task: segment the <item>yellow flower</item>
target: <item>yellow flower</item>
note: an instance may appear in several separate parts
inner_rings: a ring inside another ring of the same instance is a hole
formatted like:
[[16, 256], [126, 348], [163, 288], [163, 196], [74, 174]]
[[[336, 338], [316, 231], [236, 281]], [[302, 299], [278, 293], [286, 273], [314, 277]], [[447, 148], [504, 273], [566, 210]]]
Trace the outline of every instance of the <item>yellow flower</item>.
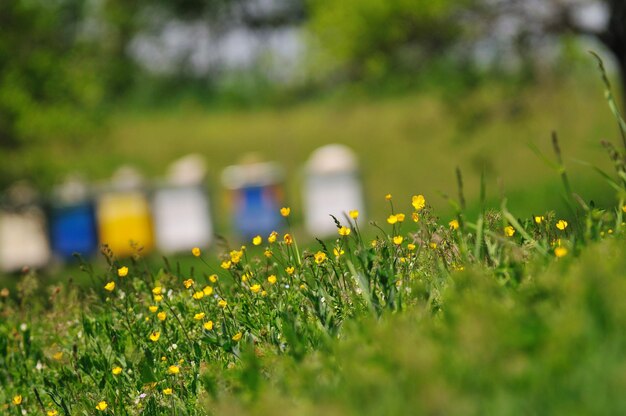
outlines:
[[429, 245], [431, 249], [436, 249], [437, 247], [437, 243], [433, 242], [432, 241]]
[[359, 215], [359, 211], [357, 210], [353, 210], [349, 211], [349, 217], [355, 220], [357, 219]]
[[105, 411], [106, 410], [108, 406], [106, 402], [107, 401], [101, 401], [95, 406], [96, 410], [103, 411]]
[[61, 351], [59, 351], [54, 354], [53, 355], [53, 359], [57, 361], [60, 361], [63, 357], [63, 352]]
[[370, 244], [372, 248], [376, 248], [378, 244], [378, 241], [375, 239], [371, 241]]
[[201, 313], [197, 313], [194, 315], [194, 319], [197, 320], [201, 320], [205, 317], [205, 313], [203, 312], [199, 312]]
[[223, 299], [220, 299], [218, 302], [218, 306], [222, 308], [225, 308], [227, 305], [227, 301]]
[[58, 416], [58, 411], [54, 409], [50, 410], [48, 410], [46, 414], [48, 416]]
[[205, 286], [202, 291], [203, 292], [205, 296], [210, 296], [213, 292], [213, 287], [209, 286]]
[[120, 268], [118, 268], [117, 272], [119, 277], [123, 277], [127, 276], [128, 272], [128, 267], [124, 266]]
[[566, 229], [568, 225], [567, 221], [563, 220], [559, 220], [556, 224], [556, 227], [560, 230], [562, 231]]
[[165, 320], [167, 316], [166, 312], [162, 311], [157, 314], [157, 317], [160, 321], [164, 321]]
[[149, 339], [154, 342], [157, 342], [159, 340], [160, 336], [160, 332], [156, 331], [154, 332], [153, 332], [149, 335]]
[[250, 290], [254, 293], [258, 293], [261, 289], [261, 288], [260, 284], [252, 284], [254, 285], [250, 286]]
[[243, 255], [243, 250], [234, 250], [229, 253], [230, 254], [230, 258], [232, 262], [232, 263], [236, 264], [240, 262], [241, 258]]
[[545, 217], [543, 216], [534, 216], [534, 220], [536, 224], [540, 224], [544, 221]]
[[285, 244], [290, 245], [293, 243], [293, 239], [291, 235], [287, 233], [287, 234], [284, 235], [283, 239], [285, 243]]
[[180, 372], [180, 367], [176, 365], [172, 365], [168, 367], [168, 373], [171, 374], [179, 374]]
[[151, 313], [155, 313], [158, 309], [158, 306], [151, 305], [150, 307], [149, 305], [149, 310]]
[[268, 258], [272, 257], [273, 253], [271, 252], [273, 251], [267, 250], [264, 251], [264, 255], [267, 259]]
[[160, 295], [162, 292], [162, 287], [158, 286], [157, 286], [152, 289], [152, 293], [155, 295]]
[[163, 298], [163, 296], [161, 295], [154, 295], [154, 301], [157, 302], [161, 302]]
[[21, 404], [23, 399], [21, 395], [15, 395], [12, 399], [12, 403], [17, 406]]
[[398, 220], [397, 216], [392, 214], [387, 218], [387, 222], [392, 225], [399, 221]]
[[459, 227], [459, 223], [457, 219], [453, 219], [448, 223], [449, 227], [453, 230], [457, 230]]
[[284, 217], [288, 217], [290, 214], [290, 208], [288, 207], [282, 207], [280, 210], [280, 214]]
[[567, 255], [568, 251], [566, 248], [562, 247], [557, 247], [554, 249], [554, 253], [557, 258], [559, 258], [563, 257]]
[[171, 395], [172, 393], [172, 389], [170, 388], [167, 388], [163, 389], [163, 394], [166, 395]]
[[405, 219], [405, 214], [401, 213], [397, 213], [399, 214], [396, 214], [396, 218], [398, 222], [403, 222]]
[[350, 228], [348, 228], [344, 226], [343, 226], [338, 229], [338, 234], [342, 236], [347, 236], [349, 235], [351, 231]]
[[412, 243], [408, 243], [410, 244], [407, 244], [407, 249], [411, 251], [415, 250], [416, 249], [416, 245]]
[[390, 201], [392, 199], [392, 195], [390, 194], [386, 194], [385, 196], [385, 200]]
[[288, 266], [285, 270], [288, 275], [293, 275], [295, 271], [295, 268], [291, 266], [289, 268]]
[[508, 237], [512, 237], [515, 233], [515, 229], [511, 226], [509, 225], [504, 228], [504, 234]]
[[418, 211], [422, 210], [425, 206], [426, 201], [425, 200], [424, 196], [420, 194], [412, 197], [412, 205], [416, 211]]
[[112, 292], [115, 288], [115, 283], [116, 282], [113, 281], [109, 282], [104, 286], [105, 290]]
[[242, 282], [245, 282], [251, 278], [253, 276], [249, 273], [247, 272], [243, 274], [241, 278]]
[[393, 240], [394, 244], [398, 245], [402, 244], [402, 243], [404, 239], [402, 236], [398, 235], [398, 236], [393, 237]]
[[218, 276], [215, 274], [213, 274], [209, 276], [209, 281], [213, 283], [216, 283], [218, 279]]
[[333, 250], [333, 255], [334, 253], [335, 257], [339, 257], [346, 253], [345, 252], [344, 250], [337, 247], [334, 247]]
[[413, 212], [415, 213], [412, 213], [412, 220], [417, 223], [418, 221], [419, 223], [419, 214], [417, 212]]
[[268, 237], [268, 242], [270, 243], [274, 243], [276, 241], [278, 234], [276, 231], [272, 231]]
[[117, 366], [112, 369], [112, 373], [113, 375], [117, 375], [121, 374], [122, 370], [122, 368], [118, 366]]
[[237, 342], [238, 341], [242, 338], [242, 334], [243, 333], [240, 332], [236, 333], [236, 334], [232, 336], [232, 340]]
[[622, 208], [622, 210], [625, 214], [626, 212], [626, 205], [623, 205]]
[[193, 256], [198, 257], [201, 255], [201, 251], [199, 247], [193, 247], [191, 251]]
[[188, 288], [195, 284], [194, 283], [193, 279], [188, 279], [183, 281], [183, 285], [187, 288]]
[[275, 284], [277, 280], [276, 276], [274, 275], [270, 275], [269, 277], [268, 275], [267, 281], [271, 284]]
[[261, 296], [267, 296], [267, 291], [263, 290], [261, 293]]
[[262, 242], [262, 238], [259, 234], [252, 239], [252, 241], [253, 245], [257, 246], [261, 244]]
[[204, 296], [204, 291], [196, 291], [192, 296], [194, 299], [199, 300], [203, 298]]
[[209, 331], [213, 329], [213, 321], [209, 320], [203, 324], [203, 326], [206, 330], [210, 330]]
[[232, 264], [231, 261], [223, 261], [220, 266], [222, 268], [227, 270], [230, 269]]
[[318, 251], [318, 252], [314, 254], [314, 258], [315, 262], [319, 265], [323, 263], [327, 258], [327, 256], [324, 252]]

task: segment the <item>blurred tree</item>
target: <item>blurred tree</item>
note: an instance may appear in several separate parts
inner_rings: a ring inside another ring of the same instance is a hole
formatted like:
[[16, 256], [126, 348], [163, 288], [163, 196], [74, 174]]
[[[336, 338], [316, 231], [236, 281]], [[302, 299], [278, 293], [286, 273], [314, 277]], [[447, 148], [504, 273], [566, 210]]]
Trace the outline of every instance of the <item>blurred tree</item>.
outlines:
[[81, 25], [85, 2], [80, 0], [61, 0], [50, 2], [15, 0], [1, 0], [0, 8], [0, 148], [16, 148], [28, 141], [57, 136], [68, 132], [79, 133], [90, 123], [86, 114], [98, 104], [102, 95], [101, 85], [88, 43], [81, 39]]
[[349, 79], [377, 78], [391, 72], [413, 70], [417, 69], [433, 58], [443, 56], [449, 52], [450, 47], [460, 40], [464, 34], [460, 19], [476, 1], [470, 0], [346, 0], [341, 1], [327, 0], [311, 0], [309, 4], [310, 14], [310, 26], [319, 43], [320, 50], [329, 54], [328, 62], [335, 62], [334, 70], [340, 69]]

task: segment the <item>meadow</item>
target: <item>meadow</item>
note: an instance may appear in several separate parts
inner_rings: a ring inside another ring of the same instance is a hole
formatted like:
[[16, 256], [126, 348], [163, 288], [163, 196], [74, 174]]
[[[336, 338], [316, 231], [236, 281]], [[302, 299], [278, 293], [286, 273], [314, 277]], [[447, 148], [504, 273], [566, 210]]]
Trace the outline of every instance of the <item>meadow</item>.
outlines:
[[[552, 90], [548, 85], [511, 96], [505, 89], [487, 88], [474, 91], [464, 103], [447, 104], [426, 94], [378, 102], [309, 104], [291, 109], [245, 113], [206, 114], [192, 108], [177, 114], [121, 114], [109, 132], [115, 144], [107, 156], [94, 140], [75, 150], [56, 149], [91, 175], [102, 175], [129, 154], [149, 173], [156, 174], [172, 154], [196, 150], [212, 158], [215, 172], [248, 150], [266, 151], [295, 173], [315, 146], [336, 141], [351, 145], [361, 158], [371, 212], [350, 211], [336, 221], [336, 238], [314, 241], [300, 233], [298, 200], [280, 209], [286, 230], [240, 242], [232, 240], [212, 249], [194, 248], [184, 261], [118, 257], [104, 247], [104, 263], [82, 262], [80, 268], [90, 282], [89, 289], [69, 281], [50, 285], [34, 271], [26, 271], [15, 288], [0, 290], [0, 409], [8, 414], [76, 415], [109, 414], [127, 415], [266, 414], [616, 414], [625, 411], [624, 296], [626, 171], [618, 125], [624, 121], [607, 110], [605, 98], [589, 99], [584, 82], [565, 95], [566, 79]], [[298, 195], [297, 174], [287, 180], [291, 195]], [[459, 190], [455, 167], [464, 172], [464, 186]], [[598, 144], [604, 137], [616, 144], [607, 150]], [[575, 164], [570, 158], [582, 158], [591, 165]], [[104, 166], [90, 163], [98, 153]], [[526, 143], [537, 143], [538, 153], [529, 149]]]

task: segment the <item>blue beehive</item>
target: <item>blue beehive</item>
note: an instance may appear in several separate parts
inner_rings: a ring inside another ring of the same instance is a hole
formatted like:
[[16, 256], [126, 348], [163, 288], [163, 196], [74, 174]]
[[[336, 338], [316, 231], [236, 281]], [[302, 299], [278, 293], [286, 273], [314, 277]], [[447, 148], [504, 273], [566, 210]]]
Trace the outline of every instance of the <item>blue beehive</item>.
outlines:
[[94, 205], [85, 184], [76, 179], [72, 179], [55, 189], [50, 214], [50, 240], [54, 254], [63, 259], [69, 259], [76, 253], [87, 256], [95, 253], [98, 247], [98, 239]]
[[281, 228], [282, 220], [279, 212], [282, 202], [282, 172], [278, 165], [270, 162], [252, 162], [228, 167], [223, 172], [222, 179], [224, 186], [231, 191], [234, 228], [241, 236], [247, 239], [257, 235], [266, 235]]

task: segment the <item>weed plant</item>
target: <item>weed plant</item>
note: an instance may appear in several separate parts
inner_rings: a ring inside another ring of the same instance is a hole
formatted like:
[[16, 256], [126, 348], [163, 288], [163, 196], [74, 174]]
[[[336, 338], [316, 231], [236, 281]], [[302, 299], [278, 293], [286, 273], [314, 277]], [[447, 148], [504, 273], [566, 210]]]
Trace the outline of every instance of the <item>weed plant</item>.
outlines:
[[[0, 291], [0, 409], [7, 414], [83, 415], [102, 414], [134, 415], [247, 413], [256, 414], [484, 414], [623, 413], [626, 403], [621, 394], [626, 384], [625, 319], [623, 296], [626, 292], [624, 234], [626, 176], [624, 152], [607, 144], [616, 175], [595, 168], [617, 192], [617, 203], [612, 210], [597, 209], [572, 191], [554, 134], [555, 166], [561, 177], [571, 215], [563, 219], [548, 211], [525, 218], [514, 217], [503, 200], [499, 210], [481, 210], [475, 219], [466, 218], [462, 175], [458, 172], [459, 196], [448, 200], [456, 209], [456, 216], [440, 223], [424, 195], [416, 194], [408, 201], [398, 201], [387, 194], [388, 215], [384, 221], [362, 224], [357, 210], [335, 219], [337, 237], [302, 249], [290, 227], [291, 209], [281, 208], [288, 232], [254, 237], [247, 246], [228, 247], [219, 255], [218, 268], [199, 247], [192, 250], [198, 266], [184, 272], [166, 262], [158, 272], [145, 265], [140, 254], [130, 259], [119, 259], [105, 246], [102, 250], [108, 266], [99, 272], [84, 262], [83, 267], [96, 288], [83, 293], [72, 284], [49, 288], [49, 298], [39, 302], [32, 298], [39, 283], [35, 273], [27, 272], [14, 294]], [[365, 240], [361, 229], [373, 226], [375, 238]], [[622, 133], [624, 121], [614, 112]]]

